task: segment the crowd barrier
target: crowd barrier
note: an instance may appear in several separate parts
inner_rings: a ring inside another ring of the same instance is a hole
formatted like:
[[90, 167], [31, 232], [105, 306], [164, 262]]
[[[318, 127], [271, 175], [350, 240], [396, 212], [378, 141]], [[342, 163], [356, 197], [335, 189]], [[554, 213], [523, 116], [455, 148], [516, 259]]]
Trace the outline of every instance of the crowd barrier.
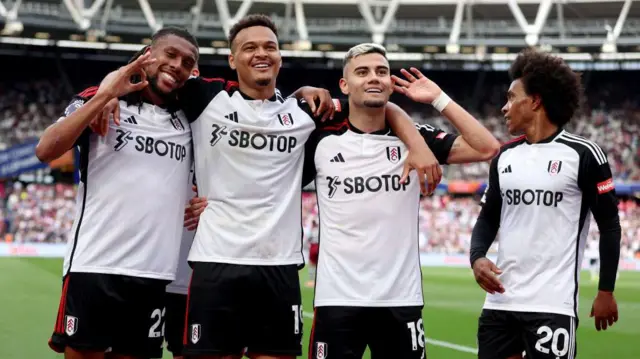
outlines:
[[[38, 243], [30, 244], [0, 243], [0, 257], [32, 257], [55, 258], [63, 258], [68, 248], [66, 244], [40, 244]], [[428, 253], [420, 253], [420, 259], [422, 267], [469, 267], [469, 263], [468, 256], [464, 255], [430, 254]], [[620, 261], [620, 270], [636, 271], [640, 271], [640, 259], [625, 259]], [[588, 260], [583, 260], [583, 269], [588, 269]], [[495, 261], [496, 257], [490, 255], [489, 258]]]

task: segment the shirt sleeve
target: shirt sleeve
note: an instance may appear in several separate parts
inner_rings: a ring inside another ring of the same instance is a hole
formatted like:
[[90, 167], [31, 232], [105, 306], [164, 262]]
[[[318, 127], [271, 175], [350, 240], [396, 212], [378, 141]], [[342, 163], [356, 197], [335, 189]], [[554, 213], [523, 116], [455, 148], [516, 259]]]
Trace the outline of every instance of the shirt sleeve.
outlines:
[[[346, 100], [333, 99], [334, 105], [336, 109], [334, 115], [333, 122], [342, 122], [348, 118], [348, 101]], [[311, 117], [316, 124], [321, 124], [322, 115], [315, 117], [309, 105], [305, 100], [302, 99], [297, 101], [299, 106], [309, 117]], [[319, 106], [319, 101], [316, 102], [316, 107]]]
[[185, 114], [190, 123], [197, 120], [215, 96], [231, 87], [235, 83], [219, 78], [214, 78], [192, 77], [187, 81], [183, 87], [178, 90], [178, 105]]
[[[60, 116], [56, 122], [62, 121], [83, 106], [87, 102], [97, 93], [98, 87], [89, 87], [83, 91], [73, 96], [63, 112]], [[78, 146], [89, 137], [92, 132], [88, 126], [78, 138], [74, 144], [74, 146]]]
[[420, 133], [440, 164], [446, 164], [455, 139], [459, 136], [447, 133], [440, 129], [427, 124], [415, 124]]
[[586, 202], [598, 226], [600, 233], [599, 249], [600, 253], [600, 272], [599, 289], [605, 291], [614, 291], [620, 254], [621, 228], [619, 218], [618, 203], [611, 171], [606, 154], [594, 143], [591, 149], [585, 151], [581, 157], [578, 179], [578, 183], [583, 193], [583, 198]]
[[482, 208], [472, 232], [470, 251], [470, 262], [472, 267], [475, 260], [485, 257], [497, 234], [500, 226], [500, 222], [502, 205], [502, 198], [497, 167], [499, 155], [492, 160], [490, 167], [489, 181], [480, 202], [482, 206]]

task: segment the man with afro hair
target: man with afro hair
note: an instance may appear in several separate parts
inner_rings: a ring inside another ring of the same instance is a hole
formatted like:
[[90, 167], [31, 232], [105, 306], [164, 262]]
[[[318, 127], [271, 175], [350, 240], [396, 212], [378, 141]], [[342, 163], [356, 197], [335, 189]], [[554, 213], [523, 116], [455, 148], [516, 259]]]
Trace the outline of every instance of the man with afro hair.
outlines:
[[[614, 184], [607, 156], [596, 143], [563, 130], [579, 108], [582, 89], [580, 78], [561, 58], [528, 48], [517, 56], [510, 70], [511, 84], [507, 93], [507, 102], [502, 109], [510, 135], [521, 135], [503, 146], [499, 154], [491, 162], [488, 186], [481, 201], [483, 206], [472, 233], [470, 259], [476, 281], [488, 294], [479, 320], [478, 341], [480, 359], [516, 359], [524, 356], [528, 359], [567, 359], [576, 357], [576, 331], [578, 320], [579, 279], [591, 213], [600, 231], [599, 253], [601, 261], [599, 289], [591, 310], [597, 330], [606, 329], [618, 319], [617, 305], [613, 294], [619, 257], [621, 233]], [[498, 262], [494, 263], [485, 255], [499, 232]]]

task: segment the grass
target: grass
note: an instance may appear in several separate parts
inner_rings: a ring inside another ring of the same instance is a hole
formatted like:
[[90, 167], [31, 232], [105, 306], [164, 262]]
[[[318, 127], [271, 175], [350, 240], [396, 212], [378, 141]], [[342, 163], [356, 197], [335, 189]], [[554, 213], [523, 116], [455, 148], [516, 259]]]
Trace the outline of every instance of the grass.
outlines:
[[[0, 302], [2, 306], [0, 318], [0, 359], [59, 359], [63, 357], [48, 349], [47, 342], [53, 328], [61, 289], [61, 273], [62, 261], [58, 259], [26, 258], [0, 258]], [[425, 303], [423, 315], [426, 337], [440, 342], [427, 345], [428, 359], [473, 359], [475, 354], [442, 346], [450, 344], [472, 348], [476, 347], [475, 336], [478, 318], [484, 298], [483, 292], [478, 288], [473, 280], [470, 270], [454, 268], [424, 268], [423, 273]], [[620, 312], [620, 320], [614, 327], [604, 332], [596, 332], [592, 321], [588, 316], [591, 303], [597, 289], [587, 276], [583, 274], [580, 299], [580, 325], [578, 331], [578, 353], [580, 359], [599, 359], [603, 358], [632, 359], [640, 358], [636, 342], [640, 337], [640, 273], [623, 271], [618, 281], [616, 293]], [[312, 312], [313, 290], [305, 288], [303, 292], [303, 304], [306, 312]], [[305, 353], [312, 321], [307, 314], [305, 321]], [[300, 278], [306, 279], [304, 272]], [[171, 357], [166, 353], [165, 358]]]

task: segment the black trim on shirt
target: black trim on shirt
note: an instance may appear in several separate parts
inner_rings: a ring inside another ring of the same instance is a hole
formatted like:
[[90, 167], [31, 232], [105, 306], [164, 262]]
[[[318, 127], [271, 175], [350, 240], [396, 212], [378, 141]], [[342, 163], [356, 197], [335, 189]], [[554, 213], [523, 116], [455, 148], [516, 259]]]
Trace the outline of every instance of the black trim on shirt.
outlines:
[[[599, 290], [606, 291], [614, 291], [620, 253], [621, 229], [619, 219], [618, 204], [611, 171], [606, 154], [601, 148], [594, 143], [585, 139], [565, 132], [559, 136], [556, 142], [564, 144], [576, 151], [580, 157], [578, 177], [578, 185], [582, 192], [582, 205], [585, 209], [586, 213], [590, 210], [598, 226], [600, 233], [599, 249], [600, 255], [600, 269]], [[575, 274], [577, 283], [579, 272], [578, 267]], [[581, 230], [583, 225], [581, 215]]]

